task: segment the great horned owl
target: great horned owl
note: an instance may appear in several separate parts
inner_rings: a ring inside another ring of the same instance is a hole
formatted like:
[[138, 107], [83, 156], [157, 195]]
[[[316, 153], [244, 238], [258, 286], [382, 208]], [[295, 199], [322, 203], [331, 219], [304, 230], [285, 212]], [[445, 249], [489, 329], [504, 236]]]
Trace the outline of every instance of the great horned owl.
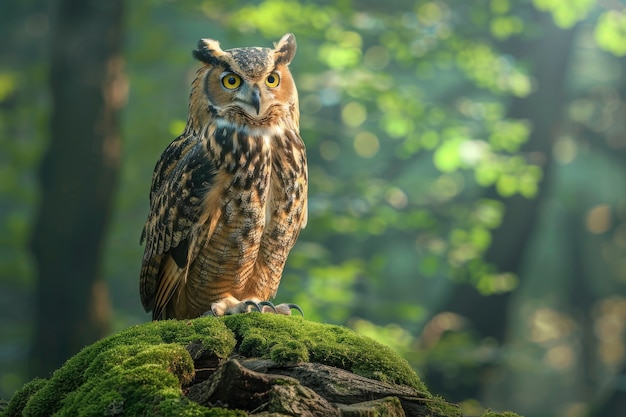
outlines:
[[[256, 47], [221, 50], [218, 40], [202, 39], [193, 54], [203, 64], [192, 84], [189, 103], [189, 115], [184, 132], [167, 147], [156, 164], [150, 192], [150, 212], [140, 240], [146, 243], [140, 278], [140, 294], [145, 310], [153, 312], [153, 319], [197, 317], [205, 313], [220, 315], [247, 311], [250, 304], [265, 304], [275, 296], [287, 257], [307, 219], [307, 165], [304, 144], [299, 133], [299, 115], [297, 91], [288, 67], [297, 50], [294, 34], [285, 34], [273, 49]], [[290, 305], [280, 305], [276, 310], [288, 314]]]

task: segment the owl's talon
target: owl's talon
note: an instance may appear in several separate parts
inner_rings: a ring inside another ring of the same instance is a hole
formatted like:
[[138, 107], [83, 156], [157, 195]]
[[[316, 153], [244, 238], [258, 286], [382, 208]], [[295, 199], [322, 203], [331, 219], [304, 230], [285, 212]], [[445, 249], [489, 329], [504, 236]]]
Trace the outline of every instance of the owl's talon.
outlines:
[[262, 303], [258, 303], [252, 300], [247, 300], [242, 302], [242, 303], [245, 307], [245, 311], [247, 312], [247, 307], [251, 306], [259, 312], [262, 312], [262, 308], [261, 307]]
[[[278, 313], [278, 312], [275, 306], [271, 302], [267, 301], [263, 301], [258, 303], [259, 306], [263, 306], [261, 312], [267, 312]], [[268, 307], [267, 309], [264, 307]]]
[[290, 310], [293, 309], [297, 310], [301, 315], [303, 317], [304, 317], [304, 313], [302, 309], [299, 305], [291, 303], [287, 304], [287, 308], [288, 306]]
[[291, 315], [291, 310], [294, 309], [298, 311], [301, 315], [304, 318], [304, 314], [302, 308], [296, 304], [290, 303], [283, 303], [276, 306], [275, 307], [278, 314], [289, 315]]

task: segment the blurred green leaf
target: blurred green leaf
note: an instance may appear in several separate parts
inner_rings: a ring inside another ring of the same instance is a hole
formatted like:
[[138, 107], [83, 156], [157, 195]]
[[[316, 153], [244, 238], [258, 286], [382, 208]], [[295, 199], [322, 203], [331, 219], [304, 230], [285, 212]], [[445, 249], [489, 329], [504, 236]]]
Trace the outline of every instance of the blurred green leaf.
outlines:
[[562, 28], [568, 28], [572, 26], [576, 23], [584, 19], [595, 4], [595, 0], [533, 0], [533, 4], [540, 10], [552, 12], [555, 23]]
[[626, 55], [626, 13], [623, 11], [612, 10], [605, 12], [600, 16], [596, 25], [594, 35], [598, 46], [612, 53], [617, 56], [622, 56]]
[[434, 154], [433, 160], [436, 167], [443, 172], [453, 172], [461, 167], [462, 162], [459, 148], [463, 141], [462, 137], [448, 140], [437, 148]]
[[13, 72], [0, 72], [0, 102], [1, 102], [11, 95], [11, 94], [15, 92], [18, 83], [17, 80], [18, 75]]

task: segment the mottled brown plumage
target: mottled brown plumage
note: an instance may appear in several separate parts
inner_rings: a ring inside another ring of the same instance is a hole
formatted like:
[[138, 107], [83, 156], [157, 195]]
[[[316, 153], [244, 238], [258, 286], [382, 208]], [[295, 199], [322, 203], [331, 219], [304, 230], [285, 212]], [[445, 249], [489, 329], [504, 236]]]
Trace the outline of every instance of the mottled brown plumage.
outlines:
[[140, 292], [144, 309], [153, 312], [153, 318], [193, 318], [208, 312], [218, 315], [247, 311], [246, 301], [270, 301], [276, 293], [287, 257], [307, 219], [307, 168], [304, 144], [299, 134], [299, 116], [297, 92], [288, 67], [296, 51], [295, 36], [287, 33], [273, 48], [240, 48], [222, 51], [217, 40], [202, 39], [193, 55], [203, 63], [191, 88], [188, 120], [184, 132], [167, 147], [155, 167], [150, 194], [150, 212], [141, 238], [146, 243], [140, 278]]

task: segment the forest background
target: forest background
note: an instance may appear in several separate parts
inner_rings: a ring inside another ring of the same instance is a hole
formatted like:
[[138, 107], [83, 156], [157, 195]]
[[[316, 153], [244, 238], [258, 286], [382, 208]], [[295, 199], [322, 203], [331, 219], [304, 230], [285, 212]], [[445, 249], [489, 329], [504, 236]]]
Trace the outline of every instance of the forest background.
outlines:
[[530, 417], [615, 415], [626, 408], [626, 102], [626, 10], [622, 0], [318, 1], [263, 0], [243, 2], [202, 0], [123, 2], [25, 0], [0, 2], [0, 246], [0, 398], [9, 398], [17, 387], [33, 376], [45, 377], [71, 355], [98, 338], [149, 319], [138, 301], [138, 273], [143, 249], [138, 242], [147, 212], [151, 174], [158, 156], [185, 125], [189, 85], [199, 64], [190, 57], [199, 38], [220, 39], [223, 48], [273, 45], [285, 32], [295, 32], [299, 48], [291, 68], [300, 92], [301, 132], [307, 146], [310, 170], [309, 221], [289, 259], [276, 300], [299, 303], [310, 320], [346, 325], [394, 348], [410, 362], [432, 391], [460, 404], [469, 415], [485, 408], [510, 409]]

